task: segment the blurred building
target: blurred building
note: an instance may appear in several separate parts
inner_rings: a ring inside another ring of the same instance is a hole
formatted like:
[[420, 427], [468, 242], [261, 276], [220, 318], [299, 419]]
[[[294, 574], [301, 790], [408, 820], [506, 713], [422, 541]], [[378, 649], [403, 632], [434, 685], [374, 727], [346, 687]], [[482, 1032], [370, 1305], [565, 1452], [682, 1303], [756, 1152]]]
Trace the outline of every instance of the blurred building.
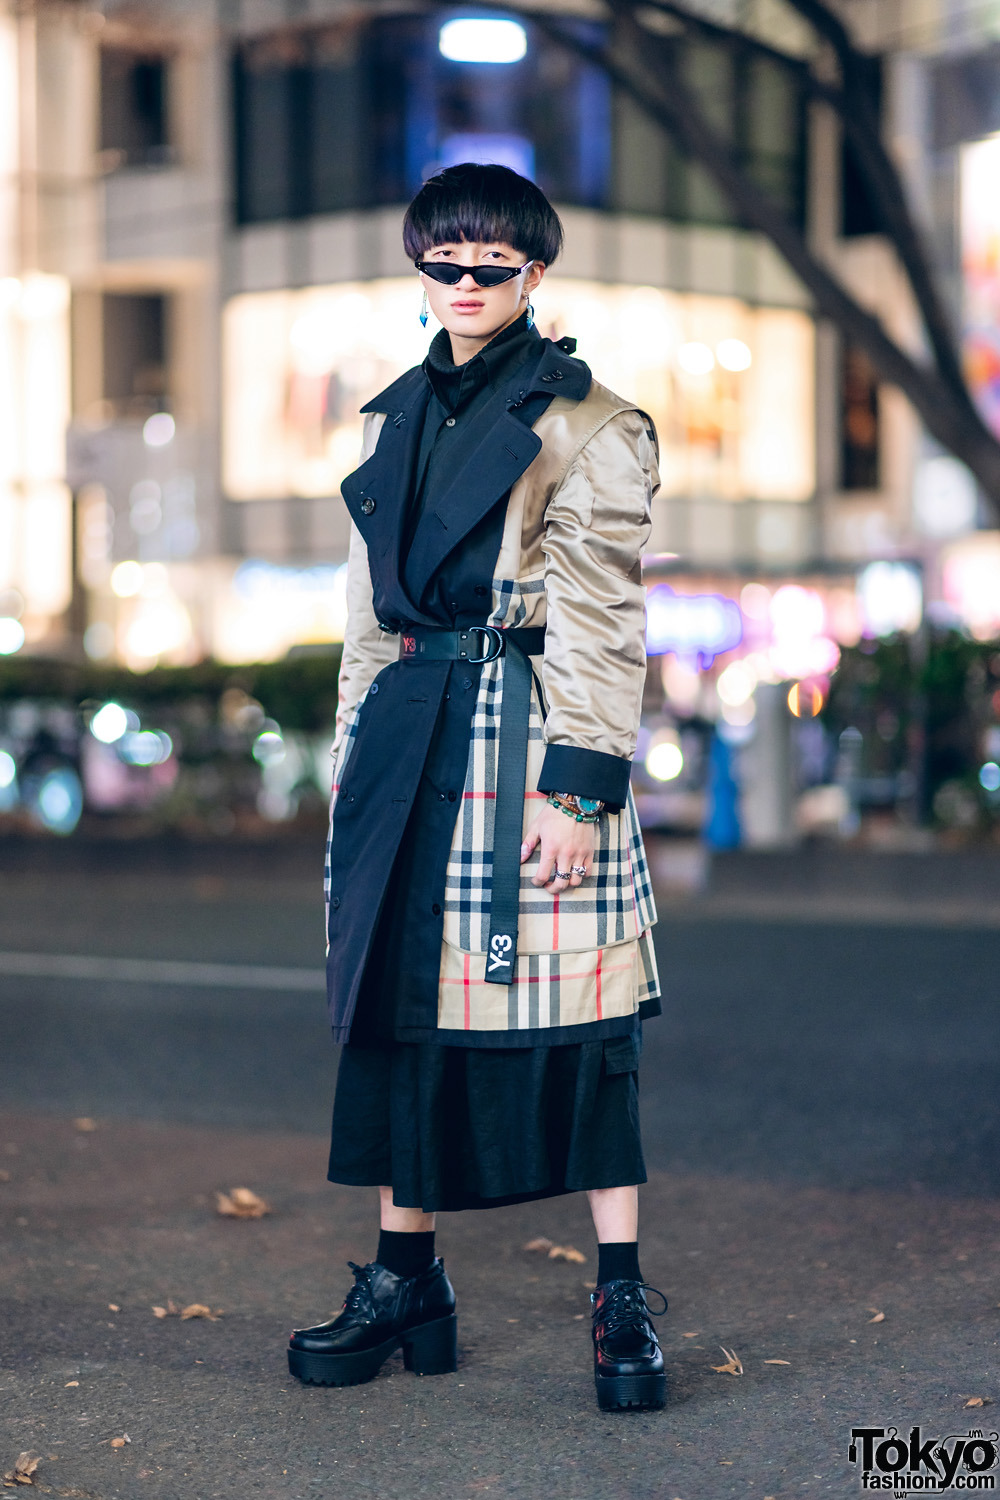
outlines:
[[[360, 401], [424, 355], [417, 281], [399, 243], [401, 207], [434, 168], [467, 158], [503, 161], [535, 177], [563, 214], [568, 247], [536, 298], [542, 331], [573, 334], [598, 377], [650, 409], [661, 433], [663, 479], [651, 549], [676, 587], [724, 591], [804, 582], [827, 606], [826, 634], [854, 640], [872, 612], [913, 614], [912, 590], [891, 571], [854, 586], [866, 564], [917, 561], [942, 592], [941, 548], [979, 525], [977, 499], [961, 467], [929, 449], [904, 398], [879, 386], [864, 357], [811, 317], [808, 296], [767, 242], [738, 228], [716, 189], [604, 77], [512, 14], [505, 32], [449, 25], [478, 13], [316, 0], [237, 0], [17, 7], [0, 3], [0, 383], [0, 617], [19, 620], [31, 646], [116, 657], [136, 667], [212, 654], [227, 660], [271, 658], [342, 631], [347, 522], [338, 483], [357, 463]], [[904, 285], [829, 115], [808, 104], [796, 74], [734, 43], [691, 45], [685, 64], [706, 88], [744, 163], [902, 339], [920, 337]], [[963, 143], [1000, 128], [975, 80], [997, 62], [971, 20], [959, 35], [947, 0], [902, 7], [858, 4], [866, 40], [886, 54], [881, 76], [887, 130], [904, 159], [958, 304], [962, 301], [955, 192]], [[785, 49], [805, 43], [776, 12], [774, 37]], [[955, 78], [965, 79], [968, 109], [953, 109]], [[896, 22], [919, 9], [916, 31]]]

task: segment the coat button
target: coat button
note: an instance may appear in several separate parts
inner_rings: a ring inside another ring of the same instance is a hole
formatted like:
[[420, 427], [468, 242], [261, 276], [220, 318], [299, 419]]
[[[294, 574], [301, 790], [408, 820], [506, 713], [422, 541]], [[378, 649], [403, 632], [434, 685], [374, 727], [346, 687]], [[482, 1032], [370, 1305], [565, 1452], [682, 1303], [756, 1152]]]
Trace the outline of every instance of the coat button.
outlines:
[[365, 497], [360, 504], [360, 509], [364, 515], [369, 516], [376, 510], [376, 503], [374, 499], [370, 497]]
[[330, 904], [332, 909], [338, 909], [341, 903], [339, 897], [335, 896], [331, 898]]
[[463, 688], [468, 691], [473, 685], [472, 679], [466, 678], [463, 681]]
[[445, 793], [439, 793], [438, 796], [441, 802], [445, 801]]
[[433, 916], [437, 916], [441, 914], [441, 907], [438, 903], [434, 903], [431, 908]]
[[474, 590], [475, 595], [478, 597], [485, 597], [488, 591], [486, 587], [482, 585], [477, 585]]
[[371, 695], [376, 695], [379, 691], [379, 684], [375, 681], [370, 687], [369, 691]]
[[445, 420], [445, 425], [449, 427], [454, 427], [456, 424], [456, 420], [454, 417], [450, 417]]
[[454, 803], [457, 799], [457, 794], [453, 789], [447, 793], [447, 798], [450, 803]]

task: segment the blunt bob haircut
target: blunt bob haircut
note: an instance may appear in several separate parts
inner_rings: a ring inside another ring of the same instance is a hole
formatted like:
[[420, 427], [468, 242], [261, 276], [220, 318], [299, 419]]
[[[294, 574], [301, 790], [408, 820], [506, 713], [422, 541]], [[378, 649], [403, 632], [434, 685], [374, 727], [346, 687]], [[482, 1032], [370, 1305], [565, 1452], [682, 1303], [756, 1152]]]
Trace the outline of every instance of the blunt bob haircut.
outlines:
[[537, 185], [503, 165], [464, 163], [443, 170], [426, 181], [407, 209], [403, 225], [403, 241], [407, 255], [415, 262], [437, 245], [462, 242], [507, 244], [530, 259], [550, 264], [557, 258], [563, 243], [562, 222]]

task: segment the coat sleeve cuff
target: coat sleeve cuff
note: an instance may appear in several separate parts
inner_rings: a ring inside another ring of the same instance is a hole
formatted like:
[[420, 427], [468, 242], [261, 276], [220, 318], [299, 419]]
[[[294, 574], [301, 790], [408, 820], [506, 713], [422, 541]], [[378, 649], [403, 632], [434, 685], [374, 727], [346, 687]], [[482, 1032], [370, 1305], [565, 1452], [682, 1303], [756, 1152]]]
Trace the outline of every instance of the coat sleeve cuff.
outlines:
[[631, 760], [601, 752], [559, 744], [549, 744], [546, 748], [542, 769], [538, 782], [538, 790], [546, 793], [554, 791], [564, 792], [604, 801], [610, 811], [619, 811], [626, 803], [631, 767]]

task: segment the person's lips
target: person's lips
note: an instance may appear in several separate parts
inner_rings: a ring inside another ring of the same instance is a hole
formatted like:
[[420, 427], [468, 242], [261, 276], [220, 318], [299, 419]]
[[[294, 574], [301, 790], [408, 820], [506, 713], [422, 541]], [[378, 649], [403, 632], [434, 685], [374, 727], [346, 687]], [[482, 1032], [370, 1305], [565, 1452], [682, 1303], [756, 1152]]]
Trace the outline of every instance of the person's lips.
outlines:
[[464, 299], [455, 301], [451, 305], [453, 311], [468, 312], [472, 312], [480, 310], [485, 304], [480, 300], [474, 300]]

